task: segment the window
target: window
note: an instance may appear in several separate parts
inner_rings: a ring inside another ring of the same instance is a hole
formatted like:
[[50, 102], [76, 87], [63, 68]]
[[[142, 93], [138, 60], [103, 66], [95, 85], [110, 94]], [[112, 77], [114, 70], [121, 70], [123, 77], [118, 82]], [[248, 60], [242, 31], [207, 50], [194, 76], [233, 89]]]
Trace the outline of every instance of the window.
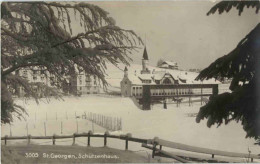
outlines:
[[53, 86], [54, 86], [54, 77], [50, 77], [50, 85]]
[[79, 87], [80, 90], [82, 90], [82, 87]]
[[37, 80], [37, 76], [33, 76], [33, 80]]
[[45, 74], [45, 71], [43, 70], [39, 71], [42, 73], [40, 74]]
[[91, 80], [91, 79], [90, 75], [86, 75], [86, 82], [90, 82]]
[[163, 81], [163, 84], [171, 84], [171, 80], [169, 78], [165, 78]]
[[125, 81], [125, 84], [127, 84], [127, 81]]
[[33, 70], [33, 74], [37, 74], [37, 70]]
[[91, 82], [87, 81], [86, 84], [87, 86], [91, 86]]
[[44, 76], [41, 76], [41, 80], [43, 81], [44, 80]]
[[82, 80], [80, 78], [79, 83], [79, 85], [82, 85]]

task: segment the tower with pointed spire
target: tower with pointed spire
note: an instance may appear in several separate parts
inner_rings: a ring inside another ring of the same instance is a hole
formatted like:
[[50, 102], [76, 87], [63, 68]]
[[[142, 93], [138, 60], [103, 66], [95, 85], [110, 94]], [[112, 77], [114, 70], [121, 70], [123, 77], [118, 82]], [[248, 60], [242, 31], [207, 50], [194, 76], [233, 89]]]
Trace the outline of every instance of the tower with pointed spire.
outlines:
[[146, 46], [144, 49], [142, 63], [142, 67], [141, 74], [150, 74], [150, 71], [147, 66], [148, 66], [149, 62], [148, 55], [146, 48]]
[[128, 77], [128, 70], [126, 66], [125, 65], [124, 73], [124, 77]]

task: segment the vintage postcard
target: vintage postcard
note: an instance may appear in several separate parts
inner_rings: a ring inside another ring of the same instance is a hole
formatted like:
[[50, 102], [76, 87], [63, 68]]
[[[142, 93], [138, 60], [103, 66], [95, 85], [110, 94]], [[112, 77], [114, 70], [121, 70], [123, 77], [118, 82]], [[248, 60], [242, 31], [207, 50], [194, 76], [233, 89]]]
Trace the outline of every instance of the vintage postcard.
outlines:
[[260, 33], [259, 0], [246, 1], [70, 1], [34, 1], [20, 2], [5, 1], [1, 3], [1, 164], [16, 163], [164, 163], [209, 162], [220, 163], [237, 162], [241, 163], [260, 162], [260, 86]]

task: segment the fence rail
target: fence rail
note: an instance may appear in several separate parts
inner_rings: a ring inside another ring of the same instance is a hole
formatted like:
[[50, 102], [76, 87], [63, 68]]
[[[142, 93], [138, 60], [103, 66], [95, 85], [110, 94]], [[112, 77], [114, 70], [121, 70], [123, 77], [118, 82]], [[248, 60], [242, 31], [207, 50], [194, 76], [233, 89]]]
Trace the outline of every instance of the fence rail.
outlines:
[[[231, 162], [237, 162], [237, 160], [233, 160], [221, 159], [221, 160], [215, 157], [215, 155], [218, 156], [228, 157], [235, 158], [243, 158], [250, 159], [252, 163], [253, 161], [253, 159], [260, 159], [260, 155], [252, 154], [239, 153], [223, 151], [205, 148], [197, 147], [179, 143], [169, 141], [157, 138], [156, 136], [153, 140], [149, 140], [146, 145], [144, 142], [141, 146], [150, 149], [153, 151], [152, 155], [153, 157], [157, 155], [160, 156], [168, 157], [173, 158], [177, 160], [181, 156], [183, 156], [183, 153], [182, 155], [178, 155], [171, 153], [163, 151], [162, 152], [162, 147], [166, 147], [170, 148], [177, 149], [184, 151], [190, 152], [203, 154], [207, 154], [211, 155], [211, 159], [206, 158], [208, 161], [212, 161]], [[182, 161], [179, 160], [180, 162], [184, 162], [186, 160], [182, 159]], [[158, 148], [157, 150], [156, 146], [160, 146], [159, 150]], [[204, 158], [199, 156], [196, 158]], [[153, 145], [151, 146], [147, 145], [149, 144]], [[175, 157], [178, 156], [178, 158]], [[204, 159], [205, 160], [205, 156]]]
[[[30, 136], [32, 135], [24, 136], [14, 136], [10, 137], [10, 136], [1, 137], [1, 140], [4, 140], [4, 144], [7, 145], [7, 140], [27, 140], [28, 144], [30, 144], [31, 139], [52, 139], [52, 145], [56, 145], [56, 140], [60, 139], [71, 138], [72, 140], [72, 144], [74, 145], [76, 141], [76, 138], [81, 137], [87, 137], [87, 145], [90, 146], [91, 142], [91, 138], [95, 137], [100, 138], [104, 138], [104, 146], [107, 146], [107, 138], [113, 138], [123, 140], [125, 140], [125, 150], [128, 150], [128, 142], [130, 141], [140, 143], [142, 144], [142, 147], [152, 150], [152, 157], [157, 156], [172, 158], [178, 161], [183, 163], [187, 163], [191, 160], [207, 161], [224, 162], [237, 162], [241, 161], [235, 158], [244, 158], [251, 159], [251, 162], [253, 162], [253, 159], [260, 159], [260, 155], [229, 152], [222, 151], [192, 146], [187, 145], [169, 141], [163, 140], [156, 137], [153, 139], [144, 139], [132, 137], [133, 136], [129, 133], [125, 135], [112, 135], [107, 131], [103, 134], [93, 134], [91, 130], [87, 133], [75, 133], [72, 135], [65, 135], [59, 136], [61, 135], [43, 136]], [[188, 154], [184, 152], [180, 153], [175, 153], [169, 152], [162, 150], [162, 147], [166, 147], [176, 149], [182, 150], [188, 152], [198, 153], [208, 155], [206, 154], [210, 154], [211, 158], [199, 155], [192, 154]], [[232, 158], [234, 159], [226, 159], [215, 157], [216, 156], [223, 156]], [[160, 145], [159, 149], [155, 147]]]

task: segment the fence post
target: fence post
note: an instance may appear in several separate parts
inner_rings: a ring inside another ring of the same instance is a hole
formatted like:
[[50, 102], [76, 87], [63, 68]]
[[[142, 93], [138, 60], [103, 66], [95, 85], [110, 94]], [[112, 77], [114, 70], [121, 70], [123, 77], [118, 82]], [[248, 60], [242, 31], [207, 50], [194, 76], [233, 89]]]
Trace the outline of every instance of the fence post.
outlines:
[[28, 141], [27, 143], [29, 146], [30, 143], [31, 135], [28, 135], [27, 137]]
[[202, 98], [203, 100], [202, 93], [203, 95], [202, 86], [201, 88], [201, 106], [202, 104]]
[[109, 132], [107, 130], [104, 135], [104, 148], [107, 144], [107, 137], [109, 134]]
[[152, 158], [154, 158], [157, 144], [158, 144], [158, 139], [160, 138], [156, 137], [155, 137], [153, 141], [153, 145]]
[[189, 96], [189, 106], [191, 106], [191, 96]]
[[92, 130], [94, 133], [94, 128], [93, 119], [92, 122]]
[[46, 122], [44, 122], [44, 127], [45, 137], [46, 135]]
[[28, 135], [28, 123], [26, 121], [26, 125], [27, 137]]
[[91, 129], [88, 133], [88, 146], [90, 146], [90, 138], [92, 134], [92, 133]]
[[73, 136], [73, 144], [71, 145], [75, 145], [75, 139], [76, 133], [74, 133]]
[[63, 132], [63, 122], [61, 120], [61, 135]]
[[122, 118], [120, 118], [120, 130], [122, 130]]
[[176, 89], [177, 95], [177, 101], [176, 99], [177, 103], [176, 101], [177, 107], [179, 106], [178, 102], [179, 98], [179, 92], [178, 88]]
[[166, 99], [164, 99], [163, 104], [163, 108], [166, 109], [167, 109], [167, 106]]
[[11, 124], [9, 122], [10, 128], [10, 136], [12, 136], [12, 131]]
[[55, 133], [52, 137], [53, 145], [55, 145]]
[[76, 119], [77, 132], [78, 134], [78, 120]]
[[128, 139], [132, 137], [131, 133], [127, 133], [126, 135], [126, 139], [125, 150], [128, 150]]
[[8, 136], [6, 134], [4, 138], [5, 142], [5, 145], [7, 145], [7, 140]]

